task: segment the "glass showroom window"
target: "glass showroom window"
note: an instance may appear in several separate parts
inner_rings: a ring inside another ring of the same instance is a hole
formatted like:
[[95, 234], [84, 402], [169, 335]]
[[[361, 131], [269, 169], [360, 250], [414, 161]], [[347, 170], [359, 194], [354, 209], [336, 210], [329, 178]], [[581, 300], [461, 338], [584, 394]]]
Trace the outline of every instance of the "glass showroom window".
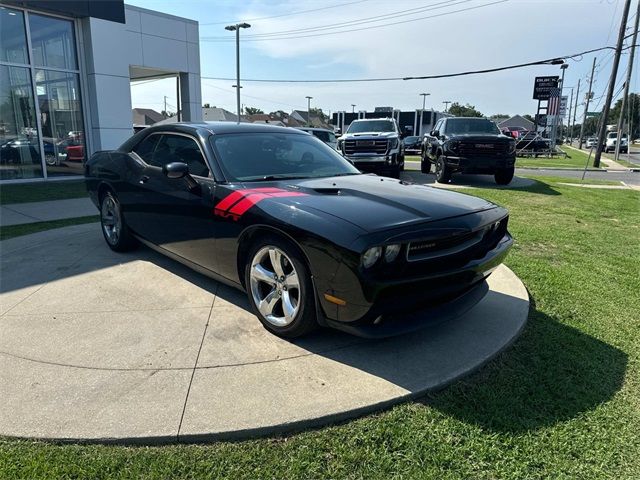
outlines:
[[29, 68], [0, 65], [0, 180], [42, 177], [42, 169], [39, 138], [36, 127], [36, 114], [30, 72]]
[[0, 179], [32, 178], [82, 174], [85, 155], [84, 127], [79, 84], [79, 75], [74, 24], [68, 20], [0, 6], [0, 143], [2, 147], [0, 167]]

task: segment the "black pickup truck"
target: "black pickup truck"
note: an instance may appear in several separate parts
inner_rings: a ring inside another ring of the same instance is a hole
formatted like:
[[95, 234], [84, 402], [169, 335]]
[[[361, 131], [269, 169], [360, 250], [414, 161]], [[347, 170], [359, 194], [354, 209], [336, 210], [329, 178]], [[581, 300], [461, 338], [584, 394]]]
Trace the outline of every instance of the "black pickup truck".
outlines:
[[501, 133], [496, 124], [486, 118], [448, 117], [439, 120], [432, 131], [423, 140], [421, 156], [421, 171], [428, 174], [431, 170], [431, 164], [435, 164], [435, 172], [437, 181], [441, 183], [448, 183], [454, 172], [477, 174], [489, 174], [494, 175], [496, 183], [500, 185], [509, 184], [513, 178], [515, 165], [515, 140]]

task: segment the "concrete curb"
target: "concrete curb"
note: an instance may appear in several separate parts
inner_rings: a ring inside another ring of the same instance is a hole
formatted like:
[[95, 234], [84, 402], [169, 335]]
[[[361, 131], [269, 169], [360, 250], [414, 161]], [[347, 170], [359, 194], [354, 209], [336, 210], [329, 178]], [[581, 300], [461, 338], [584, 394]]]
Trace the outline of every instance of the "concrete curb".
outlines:
[[[21, 237], [0, 243], [3, 275], [0, 350], [1, 405], [0, 436], [64, 443], [145, 444], [190, 443], [281, 435], [345, 421], [435, 392], [474, 372], [510, 346], [521, 333], [528, 317], [529, 297], [523, 284], [506, 266], [500, 266], [489, 279], [490, 292], [476, 307], [461, 317], [403, 336], [371, 342], [334, 331], [322, 331], [309, 338], [291, 342], [269, 335], [245, 306], [244, 296], [145, 248], [129, 254], [114, 254], [104, 244], [98, 224], [85, 224]], [[132, 291], [131, 285], [145, 286], [152, 277], [153, 289]]]

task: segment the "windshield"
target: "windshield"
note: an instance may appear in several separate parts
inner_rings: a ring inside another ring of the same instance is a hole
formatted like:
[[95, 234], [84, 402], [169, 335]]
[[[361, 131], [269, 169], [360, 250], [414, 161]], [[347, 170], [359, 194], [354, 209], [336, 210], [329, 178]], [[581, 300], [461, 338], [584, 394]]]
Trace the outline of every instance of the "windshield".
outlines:
[[309, 135], [272, 133], [246, 133], [241, 134], [213, 135], [211, 142], [220, 161], [220, 165], [229, 181], [253, 181], [294, 178], [313, 178], [357, 174], [361, 173], [338, 153], [318, 139]]
[[406, 137], [404, 141], [406, 143], [413, 143], [418, 141], [419, 139], [419, 137], [415, 136], [408, 136], [410, 137]]
[[481, 119], [451, 118], [447, 120], [444, 134], [499, 134], [500, 132], [496, 125], [491, 121], [487, 119]]
[[386, 120], [380, 120], [376, 121], [374, 120], [372, 121], [353, 121], [349, 127], [347, 133], [379, 132], [393, 132], [395, 131], [393, 122]]

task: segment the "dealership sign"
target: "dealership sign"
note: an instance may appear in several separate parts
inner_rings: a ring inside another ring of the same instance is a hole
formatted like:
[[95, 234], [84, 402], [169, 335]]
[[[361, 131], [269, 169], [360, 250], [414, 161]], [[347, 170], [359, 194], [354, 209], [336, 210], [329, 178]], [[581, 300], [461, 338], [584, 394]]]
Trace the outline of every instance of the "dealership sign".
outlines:
[[533, 99], [538, 100], [548, 100], [551, 95], [551, 90], [558, 87], [559, 80], [559, 76], [545, 76], [543, 77], [535, 77], [534, 86]]
[[559, 115], [562, 117], [566, 116], [567, 112], [568, 97], [567, 96], [563, 96], [560, 98]]

